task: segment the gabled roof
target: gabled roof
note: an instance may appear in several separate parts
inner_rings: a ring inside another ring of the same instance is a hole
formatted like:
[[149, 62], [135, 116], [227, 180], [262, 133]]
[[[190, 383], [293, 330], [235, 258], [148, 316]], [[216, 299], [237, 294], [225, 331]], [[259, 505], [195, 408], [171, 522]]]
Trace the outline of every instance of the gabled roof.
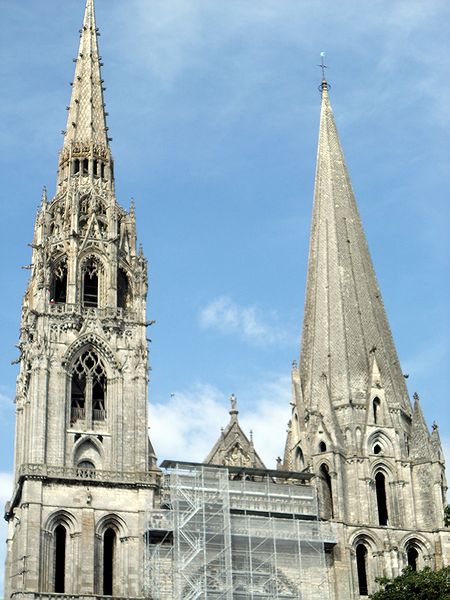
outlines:
[[242, 429], [238, 421], [237, 399], [233, 394], [230, 398], [231, 403], [230, 420], [227, 426], [222, 432], [220, 437], [206, 458], [204, 462], [210, 464], [238, 467], [244, 467], [264, 469], [266, 468], [264, 464], [258, 455], [254, 447], [252, 438], [248, 438]]

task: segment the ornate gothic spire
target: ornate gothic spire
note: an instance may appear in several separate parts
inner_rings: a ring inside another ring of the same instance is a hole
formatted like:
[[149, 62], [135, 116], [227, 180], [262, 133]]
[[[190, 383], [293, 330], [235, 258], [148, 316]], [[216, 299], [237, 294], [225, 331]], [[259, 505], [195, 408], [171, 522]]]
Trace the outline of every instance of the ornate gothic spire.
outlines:
[[305, 400], [312, 410], [320, 410], [323, 391], [322, 378], [327, 377], [329, 397], [333, 405], [365, 401], [369, 387], [374, 353], [384, 383], [387, 401], [410, 413], [410, 403], [366, 241], [329, 100], [329, 85], [324, 78], [321, 85], [322, 100], [311, 235], [301, 353], [300, 374]]
[[67, 127], [64, 143], [65, 148], [75, 142], [91, 144], [93, 143], [108, 146], [108, 140], [103, 95], [103, 84], [97, 38], [98, 32], [95, 19], [94, 0], [87, 0], [82, 29], [81, 30], [79, 50], [76, 60], [75, 74], [72, 86], [72, 95], [68, 113]]
[[[86, 5], [83, 23], [80, 33], [80, 41], [78, 54], [75, 60], [76, 65], [68, 114], [66, 129], [64, 133], [64, 142], [60, 157], [58, 184], [64, 187], [64, 182], [70, 180], [73, 175], [86, 175], [112, 181], [112, 161], [109, 146], [108, 128], [106, 122], [106, 115], [103, 94], [104, 90], [101, 69], [102, 65], [98, 47], [98, 31], [95, 18], [94, 0], [86, 0]], [[83, 172], [83, 162], [74, 164], [71, 159], [75, 157], [82, 160], [91, 159], [91, 163], [85, 163]]]

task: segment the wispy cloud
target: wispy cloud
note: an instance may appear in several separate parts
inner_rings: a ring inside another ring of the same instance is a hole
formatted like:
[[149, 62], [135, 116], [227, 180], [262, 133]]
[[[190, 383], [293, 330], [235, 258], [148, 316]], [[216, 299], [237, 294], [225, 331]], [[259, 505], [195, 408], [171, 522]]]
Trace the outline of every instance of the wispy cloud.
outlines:
[[[199, 384], [187, 390], [175, 392], [167, 403], [154, 404], [150, 405], [150, 436], [159, 460], [166, 458], [197, 461], [204, 460], [219, 436], [221, 428], [226, 426], [229, 420], [229, 401], [226, 394], [217, 388], [208, 384]], [[245, 403], [239, 415], [240, 422], [247, 436], [252, 429], [256, 449], [268, 467], [273, 467], [277, 456], [281, 454], [285, 437], [286, 424], [289, 417], [289, 379], [285, 377], [274, 377], [273, 381], [268, 381], [255, 386], [251, 390], [243, 390], [243, 399]]]
[[200, 311], [199, 321], [202, 328], [215, 330], [227, 335], [236, 335], [245, 341], [256, 345], [281, 344], [292, 341], [292, 334], [281, 325], [276, 311], [265, 311], [255, 306], [240, 306], [228, 296], [220, 296], [212, 301]]
[[[296, 2], [292, 0], [261, 0], [257, 3], [244, 1], [231, 3], [227, 0], [178, 0], [168, 3], [163, 0], [132, 0], [125, 13], [139, 16], [132, 21], [124, 16], [122, 4], [117, 5], [117, 18], [123, 21], [122, 39], [126, 39], [126, 52], [142, 68], [144, 64], [165, 89], [170, 88], [177, 79], [194, 70], [208, 69], [217, 77], [217, 72], [234, 83], [222, 98], [228, 109], [238, 110], [245, 109], [249, 98], [258, 103], [259, 94], [268, 74], [273, 75], [280, 66], [272, 49], [284, 44], [291, 46], [293, 53], [309, 61], [313, 47], [316, 53], [323, 49], [326, 31], [326, 46], [334, 51], [336, 57], [342, 49], [347, 55], [357, 46], [359, 51], [354, 68], [371, 54], [372, 67], [379, 75], [396, 73], [399, 82], [398, 93], [405, 93], [401, 81], [408, 80], [408, 94], [415, 97], [411, 89], [426, 96], [430, 105], [430, 115], [448, 120], [449, 114], [444, 95], [435, 91], [442, 87], [447, 61], [442, 56], [441, 35], [419, 35], [435, 26], [437, 15], [443, 19], [450, 13], [447, 0], [432, 0], [425, 4], [420, 0], [400, 0], [394, 3], [377, 1], [366, 5], [362, 18], [360, 0], [348, 0], [336, 9], [333, 0], [325, 0], [320, 3]], [[373, 106], [392, 102], [392, 89], [385, 90], [383, 78], [379, 77], [379, 89], [371, 94]], [[361, 106], [359, 94], [369, 94], [365, 86], [350, 90], [356, 101], [347, 107], [349, 116], [356, 110], [358, 115], [366, 114], [367, 102]], [[415, 62], [420, 73], [402, 71], [403, 55]], [[225, 51], [227, 55], [227, 64], [218, 63], [218, 54]]]
[[14, 405], [12, 399], [7, 395], [1, 392], [0, 393], [0, 420], [8, 419], [12, 417], [14, 412]]
[[418, 377], [428, 372], [430, 372], [432, 367], [437, 364], [442, 364], [443, 366], [447, 363], [449, 352], [449, 344], [446, 336], [444, 336], [430, 341], [427, 345], [422, 346], [418, 352], [416, 352], [408, 357], [403, 362], [403, 370], [413, 377]]

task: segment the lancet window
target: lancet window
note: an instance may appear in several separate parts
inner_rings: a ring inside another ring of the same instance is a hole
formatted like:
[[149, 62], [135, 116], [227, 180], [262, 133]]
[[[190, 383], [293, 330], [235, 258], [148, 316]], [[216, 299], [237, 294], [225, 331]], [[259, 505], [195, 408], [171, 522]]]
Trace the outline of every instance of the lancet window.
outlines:
[[112, 597], [114, 588], [114, 568], [116, 548], [116, 533], [113, 528], [108, 528], [105, 532], [103, 538], [103, 595]]
[[366, 546], [362, 543], [359, 543], [356, 548], [356, 556], [357, 568], [358, 582], [359, 592], [360, 596], [368, 596], [367, 569], [367, 562], [368, 554]]
[[99, 303], [99, 294], [101, 270], [101, 265], [98, 259], [91, 257], [84, 263], [82, 275], [83, 297], [83, 305], [86, 307], [98, 307]]
[[331, 476], [330, 475], [328, 466], [325, 463], [321, 465], [319, 472], [321, 481], [321, 487], [322, 511], [324, 518], [333, 518], [334, 516], [333, 496]]
[[126, 309], [129, 301], [130, 293], [130, 289], [128, 277], [124, 269], [120, 268], [119, 267], [117, 275], [117, 307]]
[[386, 484], [386, 480], [385, 476], [382, 472], [378, 472], [375, 477], [375, 483], [377, 503], [378, 516], [378, 520], [380, 525], [385, 526], [388, 524], [388, 509], [387, 505]]
[[104, 367], [97, 354], [92, 350], [88, 350], [80, 356], [75, 365], [72, 372], [71, 391], [71, 423], [72, 425], [79, 421], [84, 421], [88, 429], [91, 428], [93, 421], [103, 421], [107, 418], [106, 403], [106, 398], [107, 380]]
[[377, 396], [373, 401], [373, 416], [374, 422], [376, 425], [379, 421], [380, 413], [380, 406], [381, 402], [379, 398]]
[[295, 454], [295, 470], [299, 472], [304, 470], [305, 466], [304, 457], [301, 447], [297, 447]]
[[65, 526], [61, 524], [56, 527], [54, 534], [54, 592], [63, 594], [65, 591], [65, 578], [66, 556], [66, 544], [67, 532]]
[[67, 263], [65, 259], [59, 262], [55, 267], [53, 271], [53, 277], [51, 294], [51, 298], [52, 302], [57, 303], [65, 303], [67, 299]]

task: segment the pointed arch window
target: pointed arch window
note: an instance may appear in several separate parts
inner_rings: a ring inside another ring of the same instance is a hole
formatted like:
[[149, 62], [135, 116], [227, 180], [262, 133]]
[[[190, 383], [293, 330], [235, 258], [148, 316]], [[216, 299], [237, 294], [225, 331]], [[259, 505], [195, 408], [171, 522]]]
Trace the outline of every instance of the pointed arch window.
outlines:
[[103, 421], [107, 418], [106, 401], [107, 380], [105, 370], [102, 362], [96, 353], [92, 350], [88, 350], [82, 354], [76, 362], [72, 371], [71, 392], [71, 425], [78, 421], [85, 421], [86, 427], [90, 429], [94, 421]]
[[359, 543], [356, 548], [356, 558], [357, 566], [358, 584], [359, 592], [360, 596], [368, 596], [368, 591], [367, 564], [368, 554], [366, 546], [362, 543]]
[[328, 519], [334, 517], [333, 495], [332, 488], [332, 482], [331, 477], [329, 471], [329, 467], [325, 463], [321, 465], [319, 472], [321, 483], [321, 488], [322, 505], [323, 503], [322, 510], [323, 517]]
[[303, 471], [305, 467], [304, 461], [304, 457], [302, 449], [298, 446], [295, 453], [295, 470], [298, 471]]
[[378, 516], [378, 520], [380, 525], [385, 526], [388, 524], [388, 509], [387, 505], [386, 484], [386, 480], [385, 476], [382, 472], [378, 472], [375, 477], [375, 483], [377, 503]]
[[103, 538], [103, 595], [112, 597], [114, 588], [114, 567], [116, 548], [116, 533], [113, 528], [108, 528], [105, 532]]
[[126, 309], [129, 301], [129, 295], [130, 291], [129, 280], [127, 275], [123, 268], [119, 268], [117, 275], [117, 306], [120, 308]]
[[59, 524], [54, 531], [54, 593], [65, 593], [65, 581], [66, 559], [66, 544], [67, 532], [65, 527], [61, 524]]
[[83, 305], [86, 307], [98, 307], [99, 303], [99, 288], [101, 268], [100, 263], [97, 258], [91, 257], [86, 261], [84, 265], [82, 278], [83, 300]]
[[323, 441], [322, 440], [319, 444], [319, 452], [323, 453], [327, 451], [327, 447], [325, 442]]

